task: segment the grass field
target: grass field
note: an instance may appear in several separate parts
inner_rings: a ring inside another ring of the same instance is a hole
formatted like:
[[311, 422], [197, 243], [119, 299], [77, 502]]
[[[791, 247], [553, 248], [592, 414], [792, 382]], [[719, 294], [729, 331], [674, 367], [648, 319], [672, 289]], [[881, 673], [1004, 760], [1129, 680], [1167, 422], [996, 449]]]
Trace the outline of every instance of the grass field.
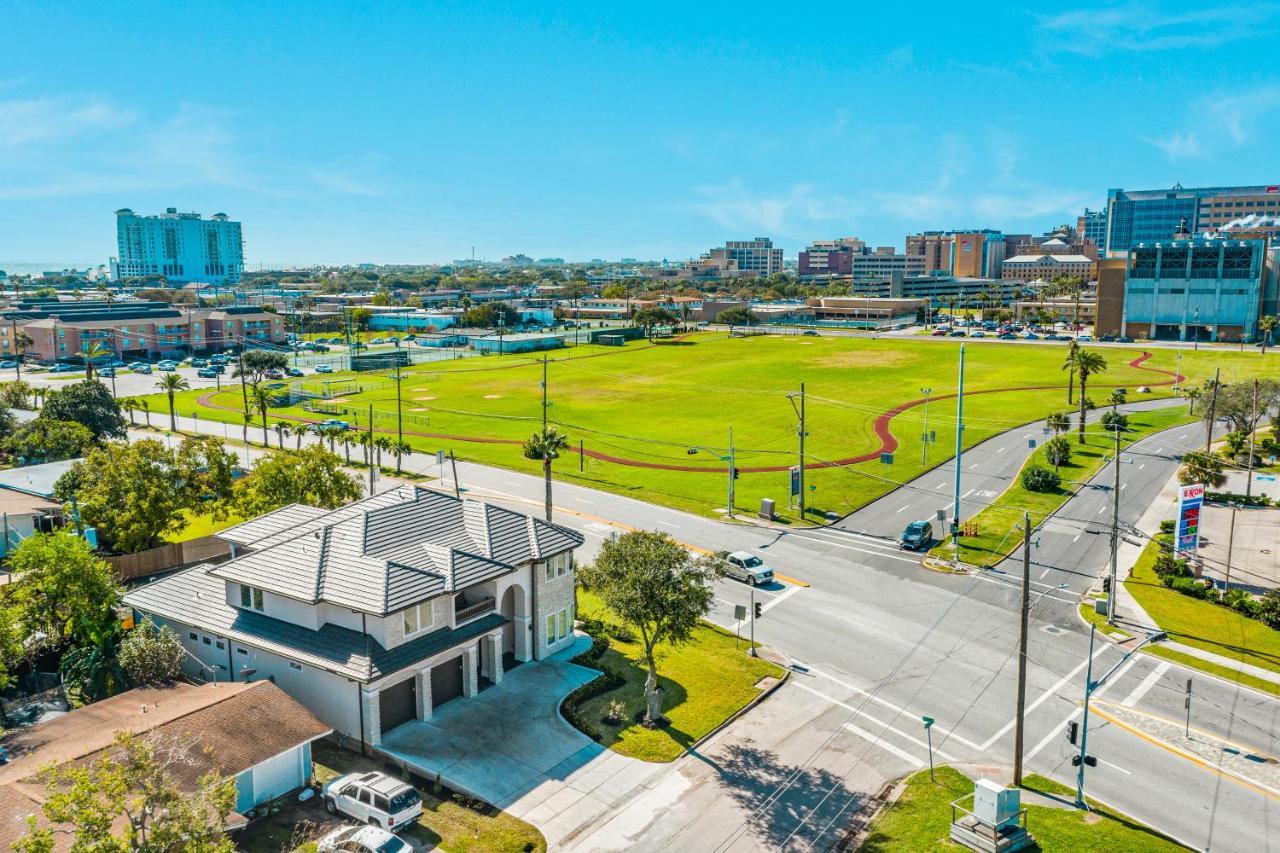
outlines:
[[[1259, 620], [1252, 619], [1226, 607], [1190, 597], [1162, 585], [1152, 568], [1160, 545], [1152, 541], [1146, 547], [1125, 583], [1125, 587], [1160, 628], [1168, 632], [1171, 640], [1280, 674], [1280, 633]], [[1173, 650], [1162, 649], [1157, 646], [1147, 649], [1177, 661], [1273, 693], [1280, 693], [1280, 686]]]
[[[722, 333], [705, 332], [663, 344], [632, 342], [621, 348], [578, 346], [548, 354], [548, 419], [570, 437], [574, 450], [555, 464], [555, 476], [709, 515], [726, 503], [728, 428], [733, 427], [736, 459], [741, 475], [736, 485], [738, 509], [756, 510], [762, 497], [774, 498], [786, 522], [797, 517], [787, 510], [787, 467], [797, 462], [797, 416], [787, 395], [806, 382], [809, 465], [868, 455], [867, 461], [806, 471], [811, 510], [844, 514], [950, 457], [954, 443], [954, 415], [958, 342], [829, 337], [765, 336], [731, 339]], [[537, 464], [523, 459], [519, 444], [541, 424], [541, 357], [510, 355], [460, 359], [416, 366], [404, 371], [401, 404], [407, 440], [421, 453], [451, 448], [460, 458], [534, 472]], [[1067, 374], [1060, 369], [1066, 347], [970, 341], [966, 348], [966, 446], [1064, 407]], [[324, 379], [356, 379], [348, 395], [331, 400], [339, 416], [365, 425], [372, 405], [378, 432], [395, 432], [396, 386], [382, 373], [334, 374]], [[1275, 355], [1201, 350], [1184, 352], [1181, 371], [1197, 384], [1221, 366], [1225, 381], [1264, 375], [1280, 364]], [[1155, 396], [1169, 393], [1170, 376], [1128, 366], [1144, 352], [1138, 347], [1099, 348], [1111, 367], [1091, 384], [1093, 398], [1101, 402], [1113, 387], [1151, 386]], [[183, 392], [178, 399], [180, 413], [241, 424], [241, 390], [233, 386], [212, 397], [213, 409], [198, 402], [208, 391]], [[891, 407], [921, 398], [923, 388], [932, 388], [932, 404], [904, 410], [888, 424], [898, 444], [891, 466], [879, 463], [875, 420]], [[1157, 348], [1144, 367], [1173, 371], [1175, 351]], [[294, 407], [272, 411], [272, 417], [325, 418]], [[921, 438], [926, 430], [936, 435], [924, 463]], [[167, 412], [167, 404], [157, 394], [150, 399], [153, 412]], [[660, 466], [691, 467], [692, 471], [619, 463], [620, 459]]]
[[[968, 849], [949, 841], [951, 802], [973, 792], [973, 781], [951, 767], [938, 767], [935, 774], [937, 782], [931, 781], [928, 770], [919, 771], [908, 780], [906, 789], [898, 800], [884, 811], [872, 826], [869, 835], [858, 849], [863, 853], [911, 853]], [[1183, 850], [1183, 847], [1125, 816], [1090, 801], [1092, 812], [1041, 805], [1028, 805], [1024, 794], [1023, 801], [1028, 813], [1026, 828], [1035, 838], [1038, 846], [1031, 848], [1052, 853], [1089, 850], [1140, 853]], [[1033, 774], [1025, 777], [1023, 787], [1028, 790], [1063, 798], [1070, 803], [1075, 792], [1049, 779]]]
[[[601, 664], [625, 675], [626, 684], [583, 703], [580, 710], [603, 737], [601, 743], [619, 753], [648, 761], [670, 761], [760, 694], [755, 684], [767, 676], [780, 677], [783, 673], [779, 666], [746, 654], [747, 642], [710, 625], [698, 629], [690, 643], [676, 647], [658, 647], [657, 658], [659, 680], [664, 692], [663, 709], [671, 725], [651, 730], [634, 721], [634, 715], [643, 712], [646, 671], [640, 642], [623, 642], [613, 638]], [[599, 598], [587, 591], [578, 591], [581, 616], [616, 622]], [[602, 722], [609, 701], [622, 700], [628, 712], [623, 722], [615, 725]]]

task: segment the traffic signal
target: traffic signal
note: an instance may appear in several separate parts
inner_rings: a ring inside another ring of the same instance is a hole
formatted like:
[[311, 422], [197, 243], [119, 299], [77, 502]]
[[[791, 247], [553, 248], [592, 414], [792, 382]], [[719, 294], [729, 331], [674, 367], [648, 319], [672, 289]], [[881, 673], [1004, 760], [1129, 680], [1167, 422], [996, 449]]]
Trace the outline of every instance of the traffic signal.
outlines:
[[1073, 745], [1077, 744], [1079, 729], [1079, 723], [1075, 721], [1070, 721], [1067, 725], [1066, 733], [1068, 742]]
[[739, 469], [735, 466], [732, 470], [732, 478], [735, 480], [739, 478]]
[[[1087, 754], [1084, 758], [1084, 764], [1089, 767], [1097, 767], [1097, 761], [1096, 757]], [[1081, 758], [1078, 754], [1072, 756], [1072, 766], [1076, 767], [1080, 766]]]
[[1111, 589], [1111, 581], [1109, 576], [1103, 578], [1102, 588], [1104, 593], [1110, 593]]
[[762, 615], [762, 602], [754, 602], [754, 618], [759, 619]]

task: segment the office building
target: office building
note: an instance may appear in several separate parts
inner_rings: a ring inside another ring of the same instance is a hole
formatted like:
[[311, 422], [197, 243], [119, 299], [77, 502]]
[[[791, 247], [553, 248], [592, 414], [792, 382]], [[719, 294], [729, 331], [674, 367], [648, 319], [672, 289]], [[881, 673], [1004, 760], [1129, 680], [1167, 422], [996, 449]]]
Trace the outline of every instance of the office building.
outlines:
[[878, 247], [873, 249], [857, 238], [849, 237], [828, 241], [816, 241], [799, 254], [799, 274], [801, 278], [850, 278], [854, 280], [879, 279], [898, 271], [906, 275], [919, 275], [924, 273], [925, 259], [921, 256], [896, 253], [893, 247]]
[[953, 240], [950, 232], [928, 231], [906, 237], [906, 255], [923, 258], [922, 275], [942, 274], [950, 274]]
[[1137, 244], [1167, 241], [1184, 222], [1191, 234], [1230, 236], [1232, 231], [1245, 227], [1273, 236], [1280, 233], [1280, 184], [1230, 187], [1183, 188], [1180, 184], [1166, 190], [1129, 191], [1114, 189], [1108, 191], [1105, 252], [1110, 257], [1125, 253]]
[[[1106, 209], [1097, 211], [1086, 208], [1083, 215], [1077, 219], [1076, 232], [1077, 239], [1083, 243], [1090, 244], [1095, 248], [1095, 252], [1100, 253], [1105, 243], [1106, 233], [1107, 213]], [[1095, 258], [1099, 255], [1095, 254]]]
[[1103, 262], [1099, 277], [1097, 332], [1101, 334], [1125, 335], [1138, 339], [1193, 341], [1255, 341], [1259, 316], [1276, 305], [1275, 278], [1268, 270], [1266, 239], [1214, 239], [1194, 238], [1131, 245], [1125, 258], [1109, 258]]
[[116, 210], [118, 254], [111, 267], [118, 279], [156, 275], [164, 276], [171, 282], [193, 282], [211, 284], [236, 284], [241, 280], [243, 269], [243, 251], [241, 223], [230, 220], [225, 213], [218, 213], [206, 220], [197, 213], [180, 213], [174, 208], [168, 208], [164, 214], [149, 216], [135, 214], [131, 209]]
[[712, 249], [697, 260], [686, 262], [683, 272], [694, 277], [716, 277], [767, 276], [784, 270], [782, 248], [775, 248], [769, 238], [758, 237], [751, 240], [727, 241], [725, 246]]
[[1031, 235], [1006, 235], [995, 229], [962, 229], [956, 230], [924, 232], [906, 237], [906, 255], [924, 258], [922, 274], [939, 274], [965, 278], [1000, 278], [1002, 261], [1017, 252], [1010, 251], [1013, 246], [1031, 240]]
[[1093, 281], [1096, 276], [1096, 262], [1087, 256], [1076, 254], [1025, 254], [1006, 259], [1001, 265], [1002, 279], [1025, 282], [1038, 281], [1051, 282], [1057, 278], [1068, 277], [1078, 278], [1085, 283]]

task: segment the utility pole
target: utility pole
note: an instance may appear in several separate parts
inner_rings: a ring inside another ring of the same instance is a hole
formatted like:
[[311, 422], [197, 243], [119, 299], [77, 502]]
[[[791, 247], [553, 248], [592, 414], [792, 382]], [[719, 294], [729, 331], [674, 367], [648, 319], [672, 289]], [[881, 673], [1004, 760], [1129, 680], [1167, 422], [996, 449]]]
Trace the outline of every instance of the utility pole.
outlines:
[[1216, 402], [1220, 385], [1220, 368], [1216, 368], [1215, 371], [1213, 391], [1210, 400], [1210, 405], [1207, 424], [1207, 433], [1205, 449], [1205, 453], [1210, 453], [1213, 434], [1214, 423], [1216, 415]]
[[369, 496], [375, 495], [375, 460], [374, 447], [373, 408], [371, 403], [368, 407], [369, 423], [368, 427], [369, 443]]
[[547, 428], [547, 410], [548, 404], [547, 397], [548, 375], [547, 377], [548, 366], [547, 357], [545, 352], [542, 361], [542, 380], [541, 384], [542, 396], [542, 429], [545, 435]]
[[964, 370], [965, 358], [965, 346], [962, 342], [959, 352], [958, 385], [956, 419], [955, 454], [955, 469], [954, 482], [952, 532], [955, 548], [955, 560], [959, 563], [960, 547], [960, 512], [962, 456], [963, 419]]
[[1110, 586], [1107, 610], [1107, 621], [1109, 625], [1115, 625], [1115, 603], [1117, 595], [1117, 579], [1119, 532], [1120, 478], [1120, 455], [1121, 449], [1119, 424], [1114, 424], [1115, 441], [1113, 459], [1112, 518], [1110, 545]]
[[1247, 469], [1246, 498], [1251, 497], [1252, 480], [1253, 476], [1255, 441], [1255, 436], [1257, 425], [1258, 411], [1259, 382], [1256, 378], [1253, 382], [1249, 440]]
[[1174, 395], [1177, 396], [1179, 392], [1179, 381], [1181, 378], [1180, 366], [1181, 360], [1181, 350], [1179, 349], [1176, 356], [1176, 365], [1173, 390]]
[[1230, 524], [1223, 591], [1225, 594], [1229, 585], [1231, 569], [1231, 561], [1233, 553], [1234, 534], [1236, 523], [1236, 514], [1239, 507], [1239, 503], [1233, 501], [1230, 505], [1231, 509], [1231, 519]]
[[[801, 382], [799, 394], [787, 394], [788, 398], [791, 402], [798, 416], [799, 422], [798, 434], [799, 448], [799, 464], [798, 469], [799, 491], [799, 508], [801, 521], [805, 519], [806, 507], [805, 478], [805, 439], [806, 435], [805, 412], [805, 384]], [[800, 402], [797, 407], [795, 400], [797, 396]]]
[[242, 341], [238, 354], [238, 369], [240, 374], [242, 389], [243, 409], [246, 416], [249, 412], [247, 398], [247, 391], [243, 357], [243, 343]]
[[1193, 351], [1198, 351], [1198, 345], [1200, 333], [1199, 317], [1200, 311], [1198, 305], [1195, 309], [1195, 335], [1193, 347]]
[[403, 445], [402, 403], [401, 400], [401, 387], [402, 381], [401, 366], [397, 357], [395, 378], [397, 390], [397, 441], [398, 445]]
[[929, 399], [932, 389], [930, 388], [920, 389], [924, 395], [922, 437], [922, 467], [927, 467], [927, 460], [929, 440], [928, 423], [928, 409]]
[[1029, 512], [1024, 512], [1023, 526], [1024, 536], [1023, 576], [1020, 616], [1020, 631], [1017, 688], [1014, 768], [1013, 783], [1015, 787], [1020, 786], [1022, 781], [1022, 769], [1024, 746], [1024, 728], [1029, 611], [1030, 607], [1030, 571], [1031, 529]]
[[16, 319], [11, 321], [12, 325], [12, 342], [14, 357], [16, 364], [16, 381], [21, 381], [21, 368], [23, 352], [18, 343], [18, 328]]
[[451, 448], [449, 454], [455, 493], [455, 498], [460, 499], [460, 484], [459, 486], [456, 464], [456, 459]]

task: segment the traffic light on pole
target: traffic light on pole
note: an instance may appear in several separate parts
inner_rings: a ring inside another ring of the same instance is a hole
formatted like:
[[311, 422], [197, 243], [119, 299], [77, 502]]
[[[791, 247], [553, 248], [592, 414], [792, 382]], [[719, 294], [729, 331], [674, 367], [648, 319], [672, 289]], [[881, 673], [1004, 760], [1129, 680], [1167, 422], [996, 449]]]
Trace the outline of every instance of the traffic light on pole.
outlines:
[[754, 602], [754, 618], [759, 619], [762, 615], [762, 602]]
[[1067, 723], [1066, 733], [1068, 742], [1073, 745], [1077, 744], [1079, 731], [1079, 723], [1075, 721], [1071, 721]]

